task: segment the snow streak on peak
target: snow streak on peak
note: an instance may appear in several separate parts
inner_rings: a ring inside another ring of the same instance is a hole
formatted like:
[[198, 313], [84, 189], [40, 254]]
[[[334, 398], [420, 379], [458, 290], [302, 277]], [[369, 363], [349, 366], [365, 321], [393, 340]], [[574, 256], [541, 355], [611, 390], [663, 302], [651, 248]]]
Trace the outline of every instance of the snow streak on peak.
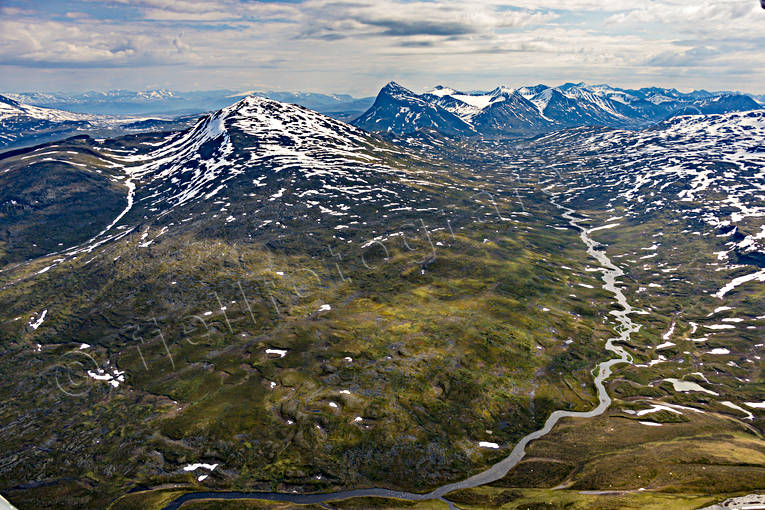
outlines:
[[457, 93], [457, 91], [448, 87], [446, 87], [439, 85], [432, 89], [425, 92], [425, 94], [428, 94], [440, 97], [451, 95]]
[[450, 97], [473, 108], [466, 108], [462, 106], [451, 107], [451, 111], [467, 121], [496, 102], [504, 100], [515, 92], [514, 90], [503, 86], [498, 87], [490, 92], [466, 93], [457, 91], [454, 89], [442, 86], [438, 86], [425, 93], [439, 97]]
[[509, 88], [503, 85], [500, 85], [491, 92], [489, 93], [493, 96], [512, 95], [515, 91], [516, 93], [515, 89]]
[[302, 107], [256, 96], [250, 96], [215, 113], [202, 117], [191, 129], [173, 134], [158, 142], [147, 143], [130, 154], [114, 154], [125, 166], [129, 186], [135, 186], [135, 203], [162, 217], [178, 207], [209, 200], [220, 195], [235, 182], [240, 189], [256, 190], [262, 186], [281, 186], [307, 179], [319, 179], [319, 189], [330, 180], [340, 180], [353, 173], [373, 170], [379, 172], [392, 171], [379, 163], [371, 148], [376, 141], [366, 132]]

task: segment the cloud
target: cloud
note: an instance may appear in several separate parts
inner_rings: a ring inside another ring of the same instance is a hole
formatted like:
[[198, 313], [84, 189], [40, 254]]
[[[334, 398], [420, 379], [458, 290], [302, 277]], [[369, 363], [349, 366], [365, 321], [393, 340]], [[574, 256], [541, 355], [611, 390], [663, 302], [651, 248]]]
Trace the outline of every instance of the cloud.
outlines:
[[765, 19], [765, 13], [755, 1], [745, 0], [732, 0], [676, 3], [668, 0], [662, 2], [654, 1], [635, 9], [611, 15], [605, 22], [609, 24], [626, 27], [641, 27], [646, 28], [662, 26], [676, 34], [685, 33], [694, 33], [710, 39], [729, 36], [732, 32], [739, 35], [748, 34], [752, 36], [761, 36]]
[[182, 52], [191, 50], [178, 39], [155, 33], [146, 26], [143, 30], [123, 29], [97, 30], [98, 23], [85, 23], [50, 21], [45, 21], [30, 25], [27, 21], [0, 20], [0, 33], [4, 33], [0, 44], [0, 60], [7, 64], [35, 66], [100, 65], [110, 66], [131, 64], [152, 65], [178, 63]]
[[459, 2], [448, 1], [444, 2], [403, 2], [391, 0], [381, 0], [373, 2], [339, 2], [314, 0], [303, 4], [306, 26], [303, 37], [325, 36], [331, 33], [338, 33], [344, 38], [374, 35], [382, 36], [407, 37], [425, 35], [446, 36], [463, 36], [490, 32], [504, 28], [519, 28], [542, 24], [557, 18], [556, 13], [522, 10], [504, 10], [500, 4]]
[[117, 3], [128, 5], [141, 11], [144, 18], [148, 20], [179, 20], [183, 19], [202, 20], [208, 20], [231, 19], [231, 17], [238, 17], [239, 13], [226, 9], [233, 6], [229, 3], [205, 1], [165, 0], [113, 0]]
[[706, 26], [710, 26], [715, 23], [739, 20], [759, 11], [756, 3], [748, 0], [727, 0], [722, 1], [686, 2], [676, 4], [672, 2], [651, 2], [638, 8], [612, 15], [608, 21], [615, 23], [651, 23], [674, 24], [680, 23], [684, 25], [701, 23]]
[[[306, 0], [295, 2], [240, 0], [112, 0], [106, 3], [87, 0], [68, 0], [65, 10], [55, 12], [45, 0], [9, 0], [0, 10], [0, 86], [9, 89], [20, 83], [38, 83], [44, 72], [52, 84], [72, 79], [63, 69], [95, 69], [80, 87], [99, 88], [99, 80], [154, 83], [181, 88], [190, 83], [207, 83], [210, 88], [252, 87], [257, 82], [269, 88], [372, 92], [381, 83], [400, 78], [413, 86], [456, 78], [455, 86], [467, 88], [525, 79], [532, 81], [615, 81], [615, 85], [632, 86], [639, 80], [677, 79], [671, 85], [685, 87], [703, 80], [706, 88], [746, 86], [730, 77], [750, 69], [752, 87], [765, 82], [762, 28], [765, 13], [754, 0], [714, 0], [690, 3], [685, 0], [645, 0], [629, 3], [600, 0], [470, 0]], [[110, 69], [99, 76], [99, 68]]]
[[203, 0], [199, 1], [181, 0], [112, 0], [118, 3], [139, 10], [144, 20], [163, 21], [193, 21], [208, 22], [238, 20], [266, 20], [281, 17], [297, 16], [298, 12], [294, 4], [290, 4], [270, 2], [250, 2], [235, 0], [225, 0], [215, 1]]
[[697, 65], [708, 62], [713, 58], [721, 54], [720, 50], [715, 48], [703, 46], [700, 46], [681, 51], [675, 51], [663, 52], [647, 60], [646, 64], [653, 66], [684, 66]]
[[452, 35], [463, 35], [475, 33], [475, 28], [468, 24], [461, 22], [436, 22], [428, 20], [375, 19], [369, 19], [362, 22], [371, 26], [381, 27], [385, 29], [380, 35], [404, 36], [427, 35], [449, 36]]

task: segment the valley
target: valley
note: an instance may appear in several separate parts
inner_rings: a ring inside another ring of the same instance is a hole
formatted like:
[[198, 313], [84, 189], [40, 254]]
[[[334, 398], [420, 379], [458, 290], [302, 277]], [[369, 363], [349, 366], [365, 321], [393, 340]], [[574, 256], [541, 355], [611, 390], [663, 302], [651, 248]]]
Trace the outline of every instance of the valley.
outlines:
[[[575, 508], [691, 508], [754, 492], [765, 484], [762, 369], [764, 180], [762, 143], [765, 127], [763, 110], [675, 117], [641, 129], [559, 126], [548, 132], [508, 138], [467, 138], [450, 131], [384, 129], [377, 135], [294, 105], [250, 96], [179, 131], [134, 134], [111, 139], [73, 138], [0, 155], [2, 187], [0, 302], [2, 425], [0, 487], [17, 508], [178, 508], [219, 508], [227, 495], [245, 493], [251, 508], [287, 508], [289, 503], [337, 508], [541, 508], [555, 504]], [[43, 182], [56, 183], [57, 194], [44, 191]]]
[[765, 510], [765, 61], [765, 0], [610, 2], [606, 1], [306, 0], [2, 0], [0, 15], [0, 510]]

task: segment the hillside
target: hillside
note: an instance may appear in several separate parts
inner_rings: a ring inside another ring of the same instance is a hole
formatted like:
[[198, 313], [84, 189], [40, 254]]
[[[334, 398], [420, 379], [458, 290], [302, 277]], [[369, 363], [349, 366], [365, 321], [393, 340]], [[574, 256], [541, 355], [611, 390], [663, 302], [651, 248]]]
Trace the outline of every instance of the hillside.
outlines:
[[6, 497], [19, 508], [175, 508], [188, 499], [209, 499], [209, 491], [232, 491], [226, 497], [299, 502], [309, 492], [316, 504], [340, 498], [331, 490], [358, 489], [344, 495], [364, 507], [367, 496], [395, 498], [375, 503], [392, 509], [403, 504], [440, 505], [445, 499], [470, 508], [515, 501], [521, 506], [547, 498], [587, 508], [591, 491], [618, 489], [624, 505], [694, 505], [754, 490], [765, 481], [762, 441], [761, 310], [762, 252], [762, 112], [678, 117], [641, 131], [577, 127], [522, 141], [488, 140], [475, 143], [426, 131], [391, 142], [304, 108], [249, 96], [176, 132], [139, 134], [103, 140], [84, 137], [0, 155], [4, 239], [0, 295], [2, 437], [0, 480]]

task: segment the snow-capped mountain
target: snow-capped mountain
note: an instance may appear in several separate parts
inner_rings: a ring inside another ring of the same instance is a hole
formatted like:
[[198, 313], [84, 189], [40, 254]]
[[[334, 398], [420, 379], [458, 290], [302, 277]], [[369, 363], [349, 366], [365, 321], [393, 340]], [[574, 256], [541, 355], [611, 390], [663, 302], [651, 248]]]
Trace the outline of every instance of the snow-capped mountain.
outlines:
[[293, 212], [316, 208], [324, 210], [329, 217], [346, 217], [354, 205], [369, 205], [377, 202], [394, 188], [396, 183], [388, 183], [383, 190], [379, 185], [382, 178], [395, 180], [399, 172], [383, 162], [375, 149], [381, 142], [364, 131], [304, 108], [256, 96], [249, 96], [235, 104], [202, 118], [190, 129], [149, 145], [150, 151], [139, 155], [126, 155], [121, 157], [131, 181], [137, 183], [136, 199], [151, 209], [162, 210], [164, 215], [174, 208], [228, 194], [234, 188], [258, 190], [258, 195], [268, 195], [256, 207], [273, 206], [277, 199], [298, 203]]
[[481, 134], [496, 135], [519, 132], [531, 132], [548, 129], [553, 123], [545, 114], [540, 112], [536, 105], [517, 92], [506, 88], [498, 88], [490, 93], [491, 102], [471, 119], [474, 126]]
[[0, 95], [0, 119], [6, 119], [12, 117], [25, 115], [31, 117], [41, 120], [46, 120], [54, 122], [75, 121], [84, 121], [93, 120], [96, 116], [74, 113], [56, 109], [38, 107], [20, 103], [13, 99]]
[[353, 121], [354, 125], [373, 132], [387, 132], [402, 133], [427, 128], [435, 129], [445, 134], [462, 135], [471, 135], [477, 133], [467, 119], [477, 111], [470, 105], [450, 96], [445, 100], [445, 96], [427, 95], [420, 96], [392, 81], [380, 91], [371, 108], [360, 117]]
[[759, 106], [751, 97], [738, 94], [728, 93], [698, 99], [678, 110], [671, 115], [713, 114], [717, 114], [756, 109], [755, 106]]
[[[241, 230], [253, 234], [308, 225], [342, 231], [371, 213], [378, 215], [402, 203], [426, 204], [433, 198], [422, 190], [428, 176], [421, 176], [411, 167], [423, 165], [391, 145], [365, 131], [302, 107], [255, 96], [248, 96], [235, 104], [199, 119], [190, 129], [168, 133], [146, 133], [132, 137], [104, 140], [85, 139], [19, 151], [19, 160], [11, 167], [15, 154], [6, 160], [5, 166], [23, 174], [31, 168], [40, 176], [65, 169], [91, 173], [93, 178], [101, 179], [108, 176], [114, 186], [122, 187], [126, 197], [123, 212], [109, 222], [93, 223], [88, 231], [89, 245], [72, 247], [71, 254], [79, 253], [115, 235], [122, 236], [144, 225], [194, 225], [211, 221], [228, 231]], [[13, 192], [6, 197], [8, 204], [32, 204], [34, 197]], [[44, 241], [26, 238], [24, 245], [42, 245]], [[46, 239], [54, 239], [50, 232], [41, 230], [37, 233]], [[15, 173], [11, 172], [3, 177], [13, 181]], [[90, 154], [86, 164], [79, 158]]]
[[75, 131], [89, 126], [94, 116], [72, 113], [59, 110], [25, 105], [4, 96], [0, 96], [0, 147], [6, 146], [27, 138], [31, 140], [43, 138], [52, 134]]
[[544, 116], [559, 126], [604, 125], [622, 125], [627, 118], [618, 112], [618, 108], [606, 97], [596, 95], [586, 90], [575, 87], [564, 92], [558, 89], [548, 88], [535, 95], [531, 100]]
[[750, 96], [738, 93], [697, 91], [684, 94], [674, 89], [650, 88], [635, 90], [614, 88], [607, 85], [594, 85], [567, 83], [558, 87], [539, 85], [523, 87], [514, 90], [501, 86], [490, 92], [466, 93], [444, 86], [438, 86], [422, 94], [417, 94], [395, 83], [391, 83], [382, 89], [374, 106], [353, 123], [368, 130], [398, 133], [405, 133], [424, 128], [432, 128], [447, 134], [468, 135], [477, 134], [491, 136], [519, 134], [531, 134], [568, 127], [593, 125], [616, 127], [640, 127], [680, 114], [706, 114], [759, 109], [760, 105]]
[[21, 103], [14, 99], [0, 95], [0, 148], [28, 145], [34, 143], [39, 143], [81, 134], [117, 135], [122, 133], [177, 128], [182, 126], [188, 121], [185, 119], [148, 119], [144, 117], [115, 117], [77, 113], [51, 108], [44, 108]]

